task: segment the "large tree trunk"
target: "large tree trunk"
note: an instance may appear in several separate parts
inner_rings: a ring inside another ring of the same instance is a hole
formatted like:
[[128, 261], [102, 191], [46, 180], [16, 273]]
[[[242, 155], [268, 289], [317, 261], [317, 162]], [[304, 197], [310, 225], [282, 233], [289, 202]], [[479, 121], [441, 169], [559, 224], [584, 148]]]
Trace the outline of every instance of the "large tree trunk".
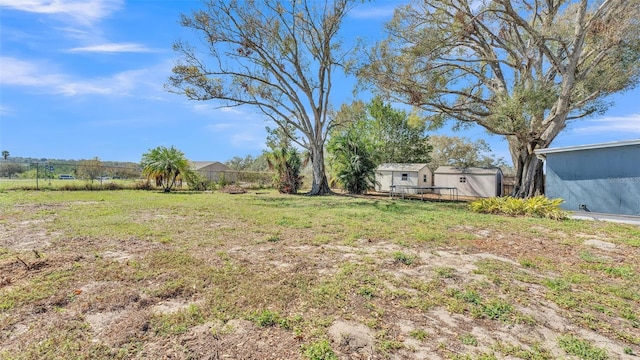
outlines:
[[324, 154], [323, 149], [323, 144], [319, 144], [311, 147], [311, 157], [313, 176], [313, 181], [311, 190], [307, 195], [326, 195], [331, 193], [331, 192], [325, 172]]
[[529, 198], [535, 196], [544, 194], [544, 184], [543, 161], [538, 158], [534, 152], [537, 142], [525, 143], [513, 137], [508, 137], [509, 146], [516, 172], [516, 181], [514, 189], [510, 195], [519, 198]]

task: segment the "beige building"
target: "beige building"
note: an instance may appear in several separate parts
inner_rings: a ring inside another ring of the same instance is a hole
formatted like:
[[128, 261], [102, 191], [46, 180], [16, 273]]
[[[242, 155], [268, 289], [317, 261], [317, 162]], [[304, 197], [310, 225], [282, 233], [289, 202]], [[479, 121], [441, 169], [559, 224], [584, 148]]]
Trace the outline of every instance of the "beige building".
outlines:
[[446, 166], [439, 166], [434, 173], [434, 185], [437, 187], [455, 187], [459, 196], [474, 197], [490, 197], [501, 196], [502, 190], [502, 171], [498, 168], [485, 168], [471, 167], [465, 168]]
[[210, 181], [218, 181], [223, 174], [227, 177], [229, 176], [227, 173], [234, 173], [232, 169], [220, 162], [216, 161], [192, 161], [193, 169], [199, 173]]
[[383, 163], [377, 167], [375, 171], [376, 181], [376, 191], [388, 192], [394, 189], [394, 192], [402, 192], [408, 194], [414, 194], [418, 193], [418, 188], [432, 186], [433, 177], [432, 173], [427, 164], [421, 163]]

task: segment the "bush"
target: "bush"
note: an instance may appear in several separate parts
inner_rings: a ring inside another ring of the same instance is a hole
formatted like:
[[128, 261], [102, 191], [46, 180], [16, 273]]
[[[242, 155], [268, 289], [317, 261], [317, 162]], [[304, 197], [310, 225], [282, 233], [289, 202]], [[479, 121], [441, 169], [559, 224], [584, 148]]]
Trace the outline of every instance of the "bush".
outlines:
[[533, 216], [558, 220], [567, 219], [567, 213], [559, 207], [564, 200], [562, 199], [549, 199], [544, 196], [537, 196], [527, 199], [522, 199], [510, 197], [497, 197], [481, 199], [471, 202], [469, 206], [472, 211], [481, 213], [502, 214], [513, 216]]
[[189, 171], [184, 173], [184, 177], [188, 185], [189, 190], [198, 191], [205, 191], [211, 188], [211, 182], [205, 177], [200, 173], [196, 171]]
[[337, 360], [338, 358], [333, 351], [328, 341], [326, 340], [319, 340], [319, 341], [303, 346], [304, 352], [304, 358], [311, 360]]

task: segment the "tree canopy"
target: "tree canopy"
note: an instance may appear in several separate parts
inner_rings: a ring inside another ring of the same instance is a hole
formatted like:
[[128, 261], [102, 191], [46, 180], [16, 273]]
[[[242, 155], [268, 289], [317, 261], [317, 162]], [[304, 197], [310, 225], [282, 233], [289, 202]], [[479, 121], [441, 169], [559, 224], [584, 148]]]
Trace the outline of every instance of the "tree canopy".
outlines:
[[431, 149], [425, 134], [425, 124], [424, 119], [406, 111], [393, 108], [390, 104], [385, 104], [381, 98], [375, 96], [368, 105], [361, 101], [356, 101], [349, 105], [343, 105], [336, 116], [336, 126], [331, 132], [331, 136], [327, 147], [330, 155], [333, 180], [349, 192], [358, 194], [363, 193], [375, 186], [375, 168], [382, 163], [427, 163], [430, 159], [429, 153]]
[[219, 100], [222, 106], [234, 106], [249, 105], [255, 107], [282, 128], [292, 127], [299, 136], [288, 134], [310, 153], [313, 171], [313, 181], [311, 194], [324, 194], [330, 192], [325, 174], [324, 157], [324, 143], [331, 124], [329, 96], [332, 90], [334, 73], [342, 70], [351, 49], [343, 50], [338, 39], [338, 32], [347, 13], [359, 1], [355, 0], [293, 1], [269, 0], [260, 1], [248, 0], [208, 0], [203, 10], [194, 11], [190, 16], [183, 15], [180, 20], [182, 25], [195, 31], [203, 41], [203, 48], [197, 48], [185, 42], [177, 42], [173, 47], [182, 57], [181, 61], [175, 66], [168, 87], [170, 91], [182, 94], [193, 100]]
[[486, 1], [464, 0], [422, 0], [398, 9], [388, 27], [389, 37], [375, 46], [360, 72], [361, 80], [376, 84], [376, 90], [392, 99], [413, 105], [429, 112], [432, 125], [441, 125], [448, 119], [456, 120], [458, 125], [476, 124], [507, 139], [517, 178], [514, 196], [529, 197], [543, 192], [542, 162], [535, 155], [535, 150], [548, 147], [570, 121], [577, 120], [606, 109], [605, 96], [633, 87], [637, 84], [640, 72], [640, 0], [502, 0]]
[[430, 135], [427, 142], [432, 146], [430, 166], [431, 170], [436, 170], [440, 166], [473, 167], [493, 167], [508, 168], [502, 158], [496, 158], [492, 153], [488, 143], [481, 139], [474, 141], [464, 137], [437, 135]]
[[349, 105], [343, 105], [336, 116], [336, 126], [331, 135], [332, 139], [353, 130], [357, 136], [363, 138], [367, 143], [371, 144], [371, 148], [374, 153], [373, 157], [376, 163], [424, 163], [429, 162], [429, 155], [430, 147], [427, 141], [426, 128], [424, 119], [413, 113], [408, 113], [403, 110], [396, 109], [390, 104], [385, 102], [379, 97], [375, 97], [367, 104], [361, 101], [356, 101]]
[[172, 146], [169, 148], [162, 146], [150, 150], [142, 156], [141, 165], [143, 169], [143, 174], [150, 178], [154, 179], [156, 183], [162, 186], [165, 192], [170, 192], [175, 185], [177, 180], [182, 176], [191, 171], [191, 165], [185, 156], [183, 152]]

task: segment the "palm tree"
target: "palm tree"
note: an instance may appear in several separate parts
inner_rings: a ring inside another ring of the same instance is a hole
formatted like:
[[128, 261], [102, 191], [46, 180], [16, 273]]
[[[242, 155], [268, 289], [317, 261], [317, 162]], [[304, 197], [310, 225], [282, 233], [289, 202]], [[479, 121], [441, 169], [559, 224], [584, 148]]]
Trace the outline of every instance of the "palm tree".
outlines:
[[164, 192], [170, 192], [175, 185], [177, 180], [190, 171], [190, 164], [183, 152], [173, 147], [168, 148], [163, 146], [152, 149], [143, 155], [141, 163], [143, 169], [143, 173], [149, 179], [154, 179], [158, 185], [163, 187]]
[[296, 194], [302, 185], [302, 177], [300, 174], [301, 169], [308, 163], [309, 159], [308, 155], [302, 158], [296, 148], [290, 147], [284, 147], [284, 146], [279, 149], [275, 149], [271, 152], [267, 154], [267, 163], [270, 170], [274, 170], [277, 172], [274, 176], [274, 186], [278, 189], [280, 193], [289, 194]]
[[356, 130], [352, 129], [345, 133], [334, 137], [329, 144], [328, 148], [334, 159], [333, 165], [336, 178], [336, 182], [340, 183], [343, 189], [352, 194], [360, 194], [365, 193], [369, 190], [374, 188], [375, 184], [375, 173], [376, 163], [372, 152], [366, 141], [359, 137]]
[[9, 151], [5, 150], [2, 151], [2, 156], [6, 162], [7, 159], [10, 155]]

